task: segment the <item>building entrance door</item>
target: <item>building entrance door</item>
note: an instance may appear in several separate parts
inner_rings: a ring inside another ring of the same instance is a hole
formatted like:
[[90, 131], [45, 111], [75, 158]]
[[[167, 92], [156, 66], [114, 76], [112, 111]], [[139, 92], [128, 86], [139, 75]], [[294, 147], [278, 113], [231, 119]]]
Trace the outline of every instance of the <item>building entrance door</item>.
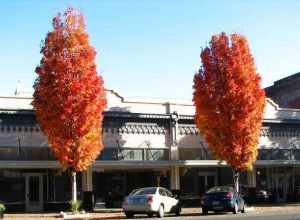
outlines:
[[215, 173], [213, 172], [199, 172], [198, 174], [199, 176], [198, 181], [199, 187], [199, 193], [201, 197], [208, 189], [212, 188], [212, 187], [217, 185], [217, 177]]
[[287, 199], [288, 188], [289, 184], [288, 179], [289, 179], [289, 175], [284, 173], [277, 173], [275, 177], [276, 192], [277, 196], [277, 201], [280, 202], [285, 202]]
[[29, 212], [38, 212], [43, 210], [43, 178], [42, 174], [41, 174], [27, 173], [29, 174], [25, 174], [25, 185], [26, 211]]

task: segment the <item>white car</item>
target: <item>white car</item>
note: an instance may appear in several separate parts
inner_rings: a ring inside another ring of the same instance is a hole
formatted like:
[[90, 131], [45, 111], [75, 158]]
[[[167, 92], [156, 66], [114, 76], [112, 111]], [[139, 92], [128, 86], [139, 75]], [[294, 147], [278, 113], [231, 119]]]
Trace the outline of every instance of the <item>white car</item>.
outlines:
[[164, 217], [164, 213], [174, 213], [179, 216], [181, 211], [181, 206], [179, 200], [174, 197], [171, 192], [166, 189], [162, 187], [148, 187], [146, 188], [142, 188], [133, 190], [124, 200], [122, 206], [124, 212], [127, 218], [132, 218], [136, 214], [146, 214], [151, 218], [155, 213], [160, 218]]

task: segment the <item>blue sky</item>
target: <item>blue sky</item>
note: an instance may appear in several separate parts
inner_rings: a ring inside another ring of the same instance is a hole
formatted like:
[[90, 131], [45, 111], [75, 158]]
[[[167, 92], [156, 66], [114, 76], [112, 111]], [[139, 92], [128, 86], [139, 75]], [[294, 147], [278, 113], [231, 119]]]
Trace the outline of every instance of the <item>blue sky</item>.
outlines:
[[125, 97], [142, 97], [192, 99], [193, 75], [201, 63], [199, 57], [202, 47], [206, 46], [212, 35], [224, 31], [228, 33], [239, 32], [247, 37], [253, 54], [255, 58], [257, 68], [262, 77], [264, 87], [271, 85], [273, 81], [300, 71], [300, 1], [268, 0], [261, 1], [249, 0], [214, 0], [177, 1], [159, 0], [122, 0], [66, 1], [58, 0], [30, 1], [1, 1], [0, 14], [0, 69], [1, 77], [0, 96], [13, 94], [17, 81], [21, 80], [25, 87], [30, 89], [36, 76], [34, 70], [42, 57], [39, 53], [41, 42], [45, 37], [47, 32], [51, 30], [51, 20], [54, 15], [65, 10], [67, 6], [72, 6], [80, 10], [85, 14], [87, 29], [90, 35], [91, 43], [97, 50], [97, 68], [104, 78], [106, 87], [115, 90]]

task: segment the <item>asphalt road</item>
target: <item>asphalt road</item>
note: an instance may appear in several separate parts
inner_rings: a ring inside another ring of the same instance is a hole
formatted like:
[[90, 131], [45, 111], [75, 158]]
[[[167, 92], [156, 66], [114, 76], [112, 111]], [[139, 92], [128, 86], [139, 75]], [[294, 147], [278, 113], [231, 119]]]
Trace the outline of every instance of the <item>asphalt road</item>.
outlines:
[[[243, 220], [300, 220], [300, 212], [296, 212], [284, 213], [275, 212], [273, 213], [256, 213], [236, 214], [238, 215], [230, 214], [210, 214], [206, 216], [200, 215], [202, 214], [192, 215], [182, 215], [178, 217], [168, 215], [163, 218], [163, 220], [186, 220], [184, 219], [191, 220]], [[158, 218], [149, 218], [146, 216], [141, 215], [137, 215], [132, 219], [145, 220], [158, 220]]]

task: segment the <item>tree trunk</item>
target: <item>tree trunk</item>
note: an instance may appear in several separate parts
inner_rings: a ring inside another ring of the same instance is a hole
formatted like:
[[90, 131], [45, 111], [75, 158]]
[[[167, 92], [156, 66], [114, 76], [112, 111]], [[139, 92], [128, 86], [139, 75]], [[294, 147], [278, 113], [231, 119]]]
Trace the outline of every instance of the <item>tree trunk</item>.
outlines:
[[234, 171], [234, 178], [233, 176], [234, 182], [234, 188], [237, 193], [239, 193], [239, 172], [238, 171]]
[[71, 174], [72, 178], [71, 176], [72, 186], [72, 202], [77, 202], [77, 191], [76, 176], [76, 172], [74, 171], [73, 170]]

